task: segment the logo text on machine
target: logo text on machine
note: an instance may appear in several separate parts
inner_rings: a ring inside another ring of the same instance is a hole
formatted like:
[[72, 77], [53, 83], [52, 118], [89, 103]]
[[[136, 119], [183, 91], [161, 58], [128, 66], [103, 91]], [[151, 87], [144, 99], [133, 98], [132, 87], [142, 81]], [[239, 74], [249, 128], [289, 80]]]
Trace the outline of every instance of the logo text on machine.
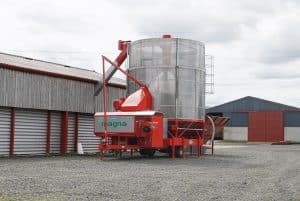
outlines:
[[[127, 125], [127, 123], [125, 122], [120, 121], [118, 122], [107, 122], [107, 126], [110, 127], [126, 127]], [[104, 126], [104, 122], [101, 122], [101, 126], [105, 127]]]

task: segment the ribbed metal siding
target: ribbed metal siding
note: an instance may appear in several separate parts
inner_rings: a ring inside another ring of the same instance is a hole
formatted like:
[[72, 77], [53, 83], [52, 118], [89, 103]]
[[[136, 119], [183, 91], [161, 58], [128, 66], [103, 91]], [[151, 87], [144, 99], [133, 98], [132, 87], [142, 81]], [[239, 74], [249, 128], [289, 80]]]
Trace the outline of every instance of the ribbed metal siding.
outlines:
[[249, 114], [249, 118], [248, 135], [248, 141], [259, 142], [265, 142], [266, 140], [266, 116], [265, 112], [250, 112]]
[[[205, 90], [205, 49], [204, 44], [198, 41], [176, 38], [171, 39], [155, 38], [145, 39], [132, 42], [129, 49], [129, 73], [134, 75], [139, 80], [145, 83], [149, 88], [154, 98], [153, 108], [156, 110], [163, 112], [166, 117], [189, 118], [204, 118]], [[131, 94], [139, 88], [137, 84], [128, 79], [127, 85], [129, 94]]]
[[75, 150], [74, 144], [75, 136], [75, 118], [76, 114], [74, 113], [69, 113], [68, 124], [68, 138], [67, 151], [68, 153], [76, 151]]
[[56, 154], [60, 153], [61, 128], [62, 114], [61, 112], [51, 112], [51, 128], [50, 145], [50, 153], [54, 153]]
[[283, 112], [278, 112], [274, 111], [270, 112], [266, 112], [266, 141], [271, 142], [276, 142], [284, 140], [284, 129], [283, 116]]
[[79, 114], [78, 120], [79, 122], [79, 134], [78, 132], [79, 138], [79, 143], [82, 143], [82, 145], [85, 153], [86, 152], [98, 152], [99, 138], [94, 135], [93, 124], [93, 115]]
[[284, 139], [283, 118], [283, 114], [282, 112], [270, 111], [266, 112], [259, 111], [261, 112], [250, 112], [249, 115], [248, 137], [248, 141], [259, 142], [276, 142], [280, 141]]
[[246, 112], [242, 112], [244, 113], [231, 113], [231, 119], [228, 126], [233, 127], [247, 127], [248, 125], [248, 113]]
[[[121, 97], [126, 97], [126, 91], [127, 90], [113, 87], [108, 87], [107, 90], [107, 110], [110, 111], [115, 111], [114, 107], [113, 106], [113, 101]], [[102, 91], [95, 99], [96, 103], [96, 107], [95, 110], [96, 112], [103, 111], [103, 96]]]
[[47, 119], [48, 115], [47, 111], [30, 110], [26, 110], [16, 109], [15, 130], [15, 155], [22, 154], [46, 154], [46, 147], [47, 127]]
[[[24, 108], [31, 108], [49, 110], [63, 111], [76, 112], [89, 113], [93, 114], [95, 111], [99, 111], [100, 103], [102, 98], [101, 93], [98, 97], [94, 97], [95, 84], [79, 81], [51, 77], [6, 69], [0, 68], [0, 105], [9, 107]], [[118, 94], [125, 94], [125, 90], [120, 88], [108, 87], [108, 97], [113, 99], [121, 97]], [[112, 110], [112, 106], [110, 103], [110, 110]]]
[[0, 156], [5, 156], [9, 155], [10, 141], [10, 129], [11, 113], [11, 109], [9, 108], [4, 108], [0, 107]]
[[285, 112], [284, 115], [284, 123], [285, 127], [300, 127], [300, 111], [298, 112], [294, 111], [296, 112]]

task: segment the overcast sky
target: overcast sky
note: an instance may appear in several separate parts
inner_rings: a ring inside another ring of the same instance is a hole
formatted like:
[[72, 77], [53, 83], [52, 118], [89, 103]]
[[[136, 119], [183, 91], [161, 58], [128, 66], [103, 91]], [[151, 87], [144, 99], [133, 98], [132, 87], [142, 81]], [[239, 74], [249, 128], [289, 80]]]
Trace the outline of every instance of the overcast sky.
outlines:
[[176, 37], [198, 40], [204, 42], [206, 46], [206, 54], [215, 56], [215, 93], [207, 96], [207, 106], [215, 105], [249, 95], [300, 107], [300, 0], [262, 0], [258, 1], [248, 0], [209, 0], [205, 1], [197, 0], [163, 0], [153, 0], [149, 1], [135, 0], [88, 0], [84, 1], [66, 0], [28, 0], [24, 1], [16, 0], [0, 0], [0, 22], [1, 26], [0, 39], [0, 51], [31, 57], [99, 71], [100, 67], [100, 55], [104, 54], [112, 58], [118, 53], [117, 44], [118, 39], [129, 40], [136, 40], [151, 37], [159, 37], [166, 32]]

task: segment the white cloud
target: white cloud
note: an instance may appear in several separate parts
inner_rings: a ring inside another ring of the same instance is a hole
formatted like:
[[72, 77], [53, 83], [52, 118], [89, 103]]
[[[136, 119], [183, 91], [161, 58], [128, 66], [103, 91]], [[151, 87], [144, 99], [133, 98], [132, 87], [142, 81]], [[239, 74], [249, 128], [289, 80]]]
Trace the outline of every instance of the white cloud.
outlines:
[[118, 39], [138, 38], [126, 19], [127, 18], [123, 18], [122, 11], [109, 2], [100, 2], [96, 0], [91, 0], [88, 4], [83, 1], [39, 1], [35, 0], [25, 1], [14, 1], [1, 1], [0, 6], [0, 13], [1, 17], [0, 22], [5, 28], [1, 33], [0, 42], [1, 46], [0, 51], [24, 55], [31, 57], [43, 59], [75, 66], [84, 67], [90, 69], [99, 71], [100, 65], [100, 54], [105, 54], [112, 57], [118, 53]]
[[163, 1], [157, 0], [146, 1], [126, 0], [99, 1], [95, 0], [85, 1], [60, 1], [56, 0], [48, 1], [29, 0], [25, 1], [10, 0], [2, 0], [0, 4], [0, 23], [2, 27], [0, 35], [0, 51], [13, 53], [91, 69], [100, 70], [100, 54], [105, 54], [112, 58], [118, 53], [117, 44], [118, 39], [135, 40], [148, 37], [159, 37], [165, 33], [170, 33], [176, 37], [188, 38], [205, 42], [207, 53], [215, 56], [215, 95], [207, 95], [207, 105], [214, 105], [244, 96], [251, 95], [300, 107], [300, 77], [298, 68], [300, 55], [300, 23], [298, 15], [300, 11], [300, 3], [296, 0], [269, 0], [259, 1], [245, 0], [241, 1], [231, 0], [197, 0], [175, 1], [167, 0]]

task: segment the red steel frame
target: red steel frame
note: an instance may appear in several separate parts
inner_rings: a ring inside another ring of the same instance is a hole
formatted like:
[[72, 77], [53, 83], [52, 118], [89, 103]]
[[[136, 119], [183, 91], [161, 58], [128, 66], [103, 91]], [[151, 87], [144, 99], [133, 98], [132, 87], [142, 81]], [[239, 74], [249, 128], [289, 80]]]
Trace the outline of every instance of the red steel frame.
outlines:
[[203, 119], [185, 119], [171, 118], [169, 119], [168, 120], [168, 124], [171, 128], [172, 129], [168, 129], [168, 133], [169, 137], [170, 138], [164, 139], [164, 146], [167, 147], [171, 147], [171, 158], [174, 159], [175, 157], [175, 150], [176, 146], [181, 148], [181, 155], [184, 159], [185, 157], [185, 147], [190, 147], [190, 155], [192, 155], [193, 154], [192, 149], [193, 146], [197, 147], [197, 156], [199, 157], [201, 156], [201, 152], [202, 146], [205, 142], [204, 135], [205, 130], [204, 127], [204, 123], [205, 123]]
[[[107, 119], [107, 91], [106, 86], [107, 84], [105, 78], [106, 77], [105, 70], [105, 61], [109, 63], [113, 66], [119, 70], [129, 78], [142, 87], [147, 87], [142, 83], [137, 80], [137, 79], [132, 76], [127, 72], [122, 69], [121, 69], [119, 65], [113, 62], [106, 57], [102, 55], [102, 67], [103, 72], [102, 76], [103, 84], [103, 102], [104, 120], [104, 139], [100, 142], [100, 146], [98, 146], [103, 148], [100, 148], [100, 158], [102, 161], [103, 157], [103, 149], [116, 149], [117, 147], [108, 146], [108, 138]], [[127, 146], [128, 149], [136, 149], [140, 147], [138, 146], [130, 147], [130, 148]], [[128, 141], [127, 137], [126, 140], [127, 141]]]
[[[103, 105], [104, 109], [103, 107], [104, 113], [104, 141], [103, 141], [105, 145], [108, 143], [108, 139], [107, 124], [107, 109], [106, 100], [107, 102], [106, 95], [106, 84], [105, 75], [106, 77], [105, 70], [105, 59], [103, 55], [102, 57], [103, 73], [102, 79], [103, 81]], [[102, 161], [103, 157], [103, 151], [101, 148], [100, 153], [100, 158]]]

